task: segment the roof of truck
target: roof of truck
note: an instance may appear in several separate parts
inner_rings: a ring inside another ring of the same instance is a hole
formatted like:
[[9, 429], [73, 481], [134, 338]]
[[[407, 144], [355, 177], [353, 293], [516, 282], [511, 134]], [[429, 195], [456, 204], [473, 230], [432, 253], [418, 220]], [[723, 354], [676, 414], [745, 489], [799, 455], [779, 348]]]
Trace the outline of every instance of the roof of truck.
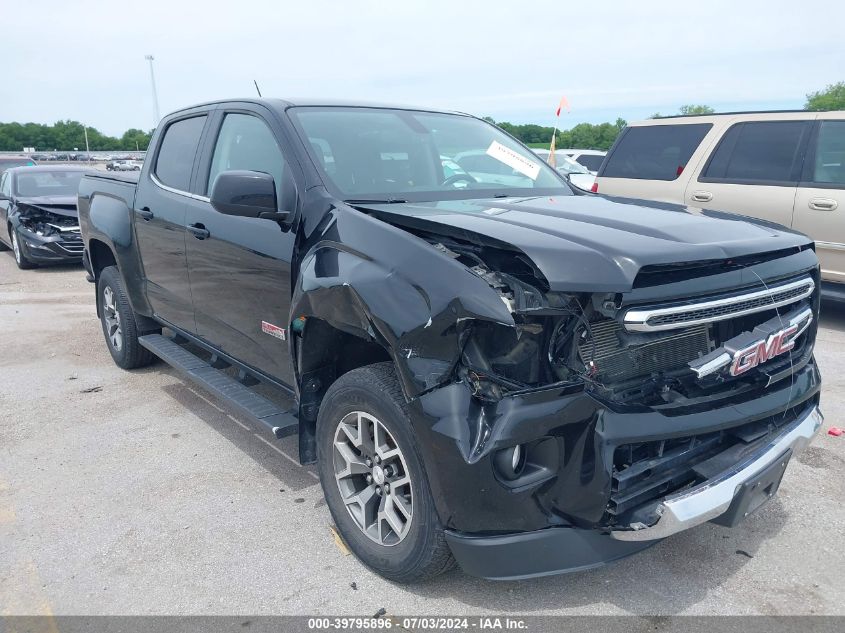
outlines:
[[423, 106], [416, 106], [404, 104], [396, 104], [338, 99], [318, 98], [265, 98], [247, 97], [245, 98], [234, 98], [217, 100], [196, 104], [174, 111], [174, 113], [193, 109], [199, 107], [237, 102], [242, 103], [252, 103], [278, 109], [286, 109], [290, 107], [303, 106], [346, 107], [376, 108], [410, 110], [470, 116], [462, 112]]

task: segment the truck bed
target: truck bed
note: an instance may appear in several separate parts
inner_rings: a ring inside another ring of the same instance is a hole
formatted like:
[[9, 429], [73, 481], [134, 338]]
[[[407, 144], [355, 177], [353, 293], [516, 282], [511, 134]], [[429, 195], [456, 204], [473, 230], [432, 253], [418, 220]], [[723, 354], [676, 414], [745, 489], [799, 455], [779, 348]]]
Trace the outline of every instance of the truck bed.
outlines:
[[133, 184], [137, 185], [141, 172], [137, 171], [126, 171], [122, 172], [104, 171], [98, 171], [96, 172], [86, 174], [86, 177], [95, 178], [105, 180], [111, 180]]

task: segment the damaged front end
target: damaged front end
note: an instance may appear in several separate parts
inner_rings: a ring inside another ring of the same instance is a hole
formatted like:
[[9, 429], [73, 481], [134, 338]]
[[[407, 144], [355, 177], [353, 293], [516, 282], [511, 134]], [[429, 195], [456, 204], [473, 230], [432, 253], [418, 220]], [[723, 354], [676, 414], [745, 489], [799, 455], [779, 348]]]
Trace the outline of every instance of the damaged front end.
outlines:
[[[803, 425], [817, 405], [820, 380], [812, 355], [818, 309], [818, 266], [812, 248], [803, 246], [730, 260], [641, 267], [625, 288], [614, 282], [612, 290], [568, 292], [519, 248], [488, 235], [380, 210], [358, 209], [330, 220], [303, 264], [294, 298], [294, 313], [307, 318], [298, 364], [307, 385], [309, 370], [334, 364], [328, 358], [305, 363], [309, 351], [308, 332], [320, 321], [390, 353], [402, 383], [438, 513], [456, 557], [467, 572], [490, 577], [515, 577], [595, 565], [635, 552], [664, 533], [652, 530], [666, 514], [661, 504], [669, 497], [702, 487], [716, 472]], [[782, 349], [767, 341], [759, 365], [736, 374], [721, 367], [703, 372], [711, 359], [742, 351], [754, 342], [742, 333], [757, 331], [761, 337], [781, 333]], [[557, 551], [584, 548], [584, 557], [536, 560], [535, 538]], [[514, 564], [513, 569], [491, 569], [491, 556], [500, 546]], [[799, 331], [788, 334], [790, 321], [808, 310], [815, 316], [796, 322]], [[374, 240], [379, 242], [378, 259], [365, 254]], [[574, 285], [589, 288], [589, 269]], [[774, 319], [785, 318], [784, 327], [772, 328]], [[619, 538], [637, 532], [641, 538]]]
[[[608, 536], [657, 524], [665, 497], [695, 488], [808, 417], [818, 401], [819, 377], [811, 356], [816, 329], [812, 317], [818, 310], [817, 276], [812, 251], [798, 250], [785, 254], [792, 276], [770, 284], [778, 303], [747, 305], [767, 283], [750, 284], [753, 289], [713, 295], [751, 296], [731, 314], [726, 309], [696, 318], [701, 312], [687, 295], [673, 300], [669, 286], [664, 297], [650, 281], [625, 293], [566, 293], [550, 291], [542, 275], [525, 256], [483, 244], [419, 231], [415, 233], [486, 281], [512, 314], [513, 325], [476, 320], [467, 325], [453, 382], [421, 395], [416, 405], [431, 432], [425, 436], [439, 474], [446, 473], [452, 483], [442, 489], [441, 511], [456, 534], [497, 534], [557, 527], [587, 528]], [[729, 351], [749, 356], [748, 345], [755, 336], [772, 336], [776, 330], [791, 337], [777, 357], [768, 338], [768, 362], [753, 371], [701, 371], [701, 366]], [[664, 327], [637, 327], [631, 321], [643, 304], [686, 308], [673, 317], [661, 317]], [[727, 270], [719, 263], [710, 274], [724, 275], [726, 284], [749, 275], [740, 268]], [[459, 504], [452, 504], [454, 481], [469, 482]], [[782, 262], [759, 261], [760, 270], [785, 268]], [[443, 459], [450, 446], [460, 454], [460, 462]], [[638, 541], [661, 538], [661, 532], [643, 532]], [[687, 278], [686, 287], [694, 291], [697, 281]]]
[[28, 259], [37, 262], [47, 263], [52, 262], [80, 261], [84, 248], [75, 205], [52, 205], [18, 202], [14, 214], [10, 214], [11, 225], [17, 229], [20, 240]]

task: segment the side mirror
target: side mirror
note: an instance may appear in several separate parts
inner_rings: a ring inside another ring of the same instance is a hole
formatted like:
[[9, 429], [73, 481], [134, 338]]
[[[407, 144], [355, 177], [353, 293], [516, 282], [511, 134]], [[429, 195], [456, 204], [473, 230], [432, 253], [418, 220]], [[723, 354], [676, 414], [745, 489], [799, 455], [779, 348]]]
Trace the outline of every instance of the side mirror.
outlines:
[[232, 170], [219, 173], [213, 185], [210, 201], [214, 209], [221, 213], [235, 216], [281, 220], [287, 219], [288, 212], [278, 212], [275, 183], [273, 177], [267, 173], [244, 170]]

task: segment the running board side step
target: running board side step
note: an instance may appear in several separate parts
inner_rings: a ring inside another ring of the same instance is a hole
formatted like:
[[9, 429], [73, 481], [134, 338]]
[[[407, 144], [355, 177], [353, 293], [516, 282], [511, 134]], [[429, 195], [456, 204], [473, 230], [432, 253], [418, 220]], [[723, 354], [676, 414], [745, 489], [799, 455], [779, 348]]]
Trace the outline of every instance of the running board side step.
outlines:
[[299, 422], [296, 413], [291, 410], [284, 410], [274, 403], [256, 393], [242, 383], [212, 366], [169, 338], [160, 334], [149, 334], [138, 338], [140, 344], [186, 377], [224, 402], [232, 406], [251, 420], [267, 427], [279, 439], [298, 433]]

